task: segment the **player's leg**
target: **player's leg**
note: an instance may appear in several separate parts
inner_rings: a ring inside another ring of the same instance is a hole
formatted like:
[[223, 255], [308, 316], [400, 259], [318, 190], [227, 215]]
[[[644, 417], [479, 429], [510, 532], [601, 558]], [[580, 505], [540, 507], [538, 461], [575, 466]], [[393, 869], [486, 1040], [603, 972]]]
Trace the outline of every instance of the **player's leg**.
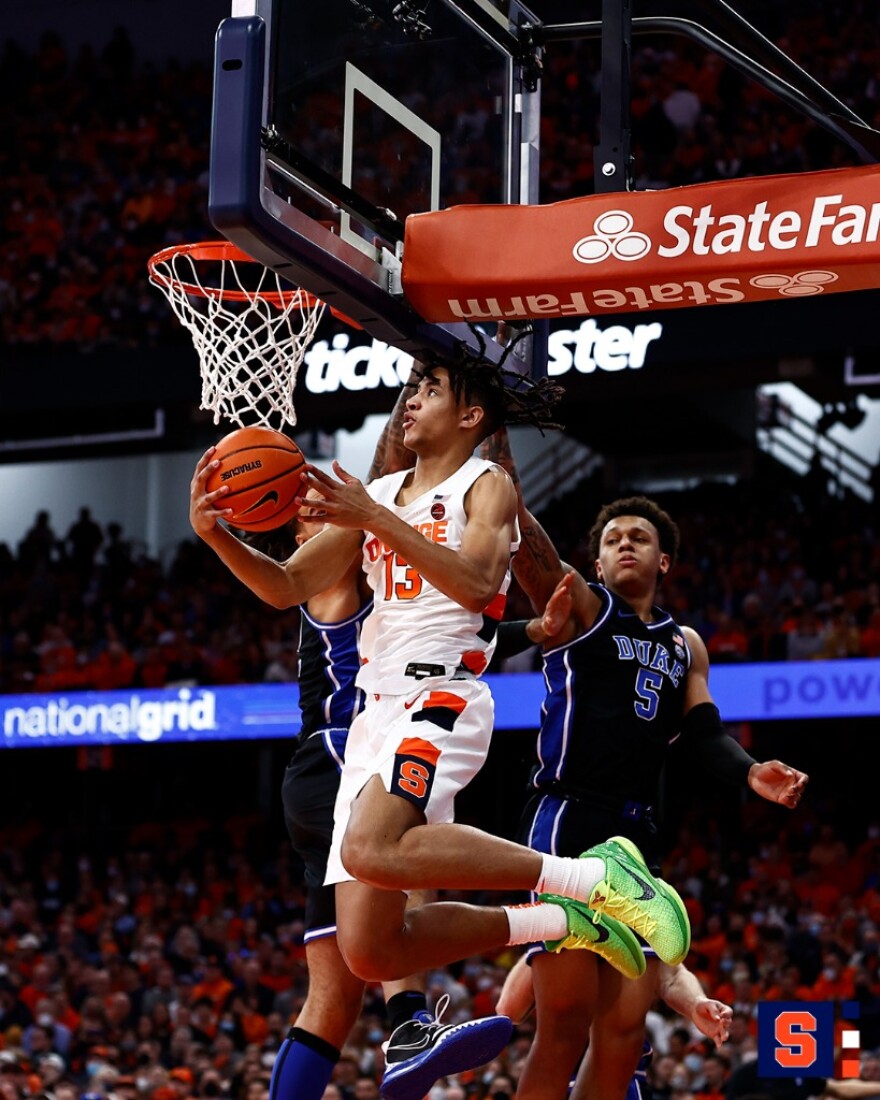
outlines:
[[332, 811], [340, 776], [332, 758], [327, 753], [321, 733], [300, 744], [285, 775], [281, 792], [286, 824], [292, 845], [304, 864], [306, 888], [305, 938], [309, 984], [306, 998], [295, 1027], [291, 1028], [276, 1057], [270, 1084], [270, 1100], [320, 1100], [330, 1079], [342, 1048], [361, 1010], [364, 982], [352, 974], [341, 955], [336, 936], [335, 890], [323, 884], [332, 831]]
[[[518, 1093], [525, 1100], [557, 1100], [564, 1097], [588, 1041], [590, 1024], [598, 993], [599, 971], [612, 969], [588, 951], [563, 951], [559, 955], [540, 951], [532, 956], [531, 965], [536, 1014], [535, 1036], [521, 1075]], [[605, 1100], [605, 1093], [595, 1094]]]
[[507, 942], [509, 927], [505, 909], [501, 907], [473, 906], [456, 902], [438, 902], [406, 909], [406, 895], [401, 892], [380, 889], [355, 880], [337, 884], [338, 932], [340, 948], [350, 968], [366, 981], [389, 981], [419, 970], [443, 966], [456, 960], [495, 949]]
[[609, 967], [601, 968], [597, 1001], [590, 1032], [590, 1044], [572, 1093], [572, 1100], [587, 1100], [600, 1095], [603, 1100], [624, 1100], [643, 1052], [646, 1014], [657, 996], [659, 962], [653, 957], [647, 960], [647, 974], [635, 981], [628, 980]]
[[374, 777], [354, 801], [342, 848], [342, 861], [347, 870], [361, 882], [386, 890], [421, 889], [531, 889], [537, 884], [542, 869], [542, 858], [539, 853], [469, 826], [449, 823], [427, 825], [423, 815], [407, 801], [389, 792], [379, 777]]
[[[425, 967], [439, 966], [462, 956], [481, 952], [503, 940], [506, 923], [503, 910], [483, 909], [452, 903], [434, 903], [408, 908], [406, 895], [349, 881], [337, 885], [340, 943], [350, 967], [377, 980], [379, 976], [417, 969], [425, 958]], [[443, 1023], [444, 1003], [439, 1003], [435, 1017], [425, 1012], [396, 1028], [386, 1046], [386, 1070], [380, 1091], [387, 1100], [420, 1100], [438, 1078], [479, 1066], [496, 1057], [509, 1041], [513, 1028], [507, 1016], [493, 1016], [455, 1024]], [[461, 921], [463, 909], [476, 915], [476, 921]], [[483, 934], [474, 925], [487, 929]]]
[[[470, 827], [451, 823], [453, 798], [477, 772], [485, 759], [491, 722], [491, 699], [480, 682], [451, 682], [444, 693], [426, 690], [409, 699], [391, 696], [368, 708], [352, 726], [336, 815], [345, 824], [337, 831], [338, 855], [346, 875], [389, 892], [416, 888], [520, 890], [559, 895], [599, 906], [612, 899], [618, 907], [612, 915], [625, 923], [636, 922], [638, 930], [671, 962], [688, 949], [689, 930], [682, 926], [683, 906], [670, 903], [671, 891], [624, 847], [610, 843], [580, 859], [541, 853]], [[562, 939], [581, 921], [577, 909], [566, 908], [567, 925], [562, 930], [554, 913], [550, 925], [533, 928], [531, 940]], [[457, 704], [440, 707], [433, 701], [439, 695]], [[597, 902], [592, 901], [601, 883], [604, 892]], [[517, 938], [506, 942], [523, 943], [530, 940]]]
[[277, 1054], [270, 1083], [270, 1100], [319, 1100], [331, 1077], [342, 1048], [360, 1013], [363, 998], [364, 982], [353, 975], [343, 959], [334, 933], [309, 941], [306, 946], [306, 957], [309, 974], [309, 988], [303, 1007]]

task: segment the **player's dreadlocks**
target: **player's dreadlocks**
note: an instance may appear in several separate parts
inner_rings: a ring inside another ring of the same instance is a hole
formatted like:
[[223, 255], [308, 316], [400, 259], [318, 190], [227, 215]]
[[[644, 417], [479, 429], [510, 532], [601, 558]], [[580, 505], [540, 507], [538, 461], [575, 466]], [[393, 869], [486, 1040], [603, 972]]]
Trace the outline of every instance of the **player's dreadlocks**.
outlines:
[[[521, 330], [505, 348], [498, 363], [493, 363], [485, 356], [486, 338], [478, 328], [471, 327], [480, 342], [480, 351], [475, 353], [464, 347], [457, 361], [446, 365], [453, 394], [457, 402], [474, 403], [482, 406], [485, 413], [485, 435], [491, 434], [502, 425], [529, 424], [543, 431], [560, 429], [561, 425], [552, 418], [552, 411], [564, 393], [563, 387], [545, 377], [537, 381], [504, 366], [519, 342], [531, 334], [531, 329]], [[413, 372], [417, 378], [429, 373], [427, 369]]]

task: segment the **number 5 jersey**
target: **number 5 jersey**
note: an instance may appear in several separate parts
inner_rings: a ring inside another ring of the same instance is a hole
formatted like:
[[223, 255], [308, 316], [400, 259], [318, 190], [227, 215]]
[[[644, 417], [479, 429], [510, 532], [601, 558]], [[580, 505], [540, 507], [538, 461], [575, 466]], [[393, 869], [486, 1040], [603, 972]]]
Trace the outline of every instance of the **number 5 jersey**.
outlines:
[[680, 733], [686, 676], [692, 659], [684, 634], [668, 613], [655, 607], [652, 622], [644, 623], [625, 600], [598, 583], [589, 586], [602, 602], [592, 627], [568, 643], [544, 652], [544, 672], [547, 689], [537, 747], [538, 763], [531, 780], [535, 788], [555, 790], [565, 797], [601, 797], [620, 804], [630, 800], [649, 805], [655, 800], [658, 777], [669, 745]]

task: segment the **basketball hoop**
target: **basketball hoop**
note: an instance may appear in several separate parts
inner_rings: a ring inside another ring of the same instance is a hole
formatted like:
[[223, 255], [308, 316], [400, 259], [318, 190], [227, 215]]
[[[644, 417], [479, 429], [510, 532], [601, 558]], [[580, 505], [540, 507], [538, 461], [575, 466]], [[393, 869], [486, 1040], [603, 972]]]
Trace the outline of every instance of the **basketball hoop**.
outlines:
[[[325, 303], [303, 289], [294, 286], [226, 240], [174, 245], [155, 253], [148, 262], [150, 282], [164, 293], [180, 323], [188, 330], [199, 357], [202, 382], [201, 408], [213, 412], [215, 424], [223, 417], [241, 426], [258, 423], [281, 430], [284, 424], [297, 424], [293, 398], [297, 373], [326, 308]], [[333, 309], [331, 313], [350, 324], [355, 323]]]

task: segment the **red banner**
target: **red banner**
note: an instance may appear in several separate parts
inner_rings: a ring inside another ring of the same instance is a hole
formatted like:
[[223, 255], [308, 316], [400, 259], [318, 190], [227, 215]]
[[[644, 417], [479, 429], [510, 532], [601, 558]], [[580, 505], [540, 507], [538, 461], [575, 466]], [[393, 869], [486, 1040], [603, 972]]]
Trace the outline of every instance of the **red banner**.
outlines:
[[791, 298], [880, 287], [880, 165], [860, 168], [722, 181], [660, 191], [594, 195], [543, 206], [469, 205], [410, 216], [406, 221], [402, 280], [406, 299], [427, 321], [546, 318]]

